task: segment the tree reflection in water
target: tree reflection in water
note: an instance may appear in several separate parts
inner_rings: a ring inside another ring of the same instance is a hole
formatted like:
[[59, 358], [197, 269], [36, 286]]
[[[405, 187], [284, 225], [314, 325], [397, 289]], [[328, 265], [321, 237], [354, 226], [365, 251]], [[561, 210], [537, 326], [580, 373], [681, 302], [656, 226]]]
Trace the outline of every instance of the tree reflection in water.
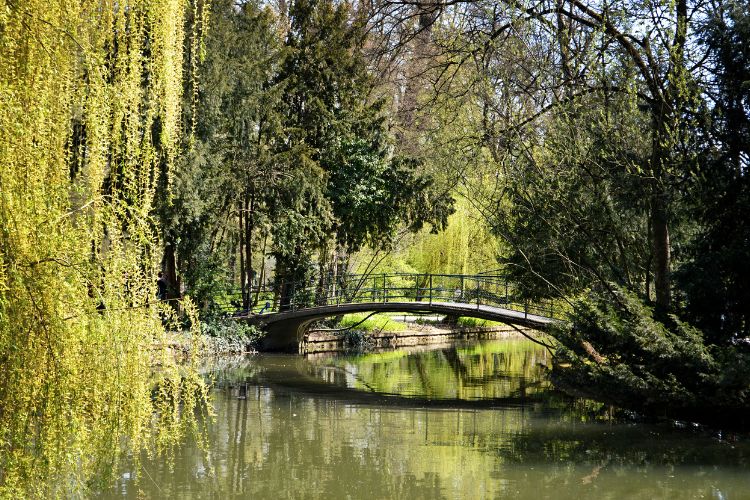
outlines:
[[[191, 441], [177, 451], [173, 470], [157, 461], [143, 462], [151, 478], [123, 478], [111, 496], [136, 497], [139, 491], [153, 497], [354, 498], [546, 498], [620, 498], [711, 497], [716, 491], [731, 498], [749, 495], [748, 448], [743, 439], [731, 444], [708, 435], [665, 425], [636, 424], [611, 418], [607, 408], [600, 404], [563, 397], [552, 390], [544, 377], [548, 357], [532, 343], [514, 341], [502, 344], [486, 343], [471, 347], [412, 353], [399, 351], [358, 356], [308, 360], [295, 356], [261, 356], [249, 359], [240, 369], [227, 371], [217, 379], [215, 398], [217, 417], [208, 429], [209, 451], [205, 454]], [[245, 398], [239, 397], [241, 388], [246, 387]]]

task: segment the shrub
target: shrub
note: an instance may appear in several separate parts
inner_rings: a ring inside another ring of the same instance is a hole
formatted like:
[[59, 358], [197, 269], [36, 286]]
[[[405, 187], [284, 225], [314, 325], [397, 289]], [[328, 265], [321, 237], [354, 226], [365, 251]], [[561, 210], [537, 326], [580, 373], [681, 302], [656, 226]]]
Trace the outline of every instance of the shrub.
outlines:
[[600, 400], [652, 414], [706, 421], [741, 424], [745, 419], [750, 376], [748, 354], [735, 347], [710, 346], [705, 343], [700, 331], [675, 317], [656, 318], [653, 310], [634, 294], [616, 287], [612, 294], [592, 294], [576, 303], [571, 316], [572, 324], [555, 326], [551, 332], [561, 344], [556, 353], [556, 364], [553, 375], [557, 383], [566, 385]]

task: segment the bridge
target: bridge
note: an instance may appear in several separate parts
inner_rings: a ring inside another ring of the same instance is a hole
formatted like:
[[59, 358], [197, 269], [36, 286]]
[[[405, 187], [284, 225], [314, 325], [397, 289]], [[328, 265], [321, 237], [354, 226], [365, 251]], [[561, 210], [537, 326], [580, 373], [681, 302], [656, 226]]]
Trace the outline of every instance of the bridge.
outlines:
[[358, 312], [391, 312], [432, 313], [472, 317], [541, 330], [545, 330], [562, 311], [551, 301], [532, 303], [519, 298], [517, 287], [503, 275], [494, 274], [461, 275], [392, 273], [379, 274], [312, 277], [305, 281], [247, 287], [234, 298], [230, 297], [222, 306], [234, 319], [246, 321], [263, 329], [266, 333], [261, 347], [270, 350], [295, 350], [303, 339], [306, 331], [313, 322], [329, 317]]

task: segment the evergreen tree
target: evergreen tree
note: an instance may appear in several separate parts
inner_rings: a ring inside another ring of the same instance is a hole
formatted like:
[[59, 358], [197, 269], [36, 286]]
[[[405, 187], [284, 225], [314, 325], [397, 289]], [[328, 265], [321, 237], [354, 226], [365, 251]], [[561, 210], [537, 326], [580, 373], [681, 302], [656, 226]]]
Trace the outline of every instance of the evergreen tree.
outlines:
[[284, 281], [302, 281], [311, 273], [314, 253], [319, 251], [319, 272], [335, 271], [337, 259], [365, 244], [377, 246], [388, 243], [398, 223], [405, 222], [415, 230], [428, 220], [437, 227], [444, 226], [452, 201], [449, 197], [435, 198], [428, 193], [432, 180], [419, 174], [419, 164], [407, 158], [394, 158], [385, 125], [383, 100], [370, 98], [374, 82], [364, 61], [362, 49], [365, 40], [363, 20], [354, 15], [349, 4], [337, 4], [330, 0], [297, 0], [290, 8], [291, 25], [286, 44], [288, 50], [278, 78], [285, 88], [283, 107], [287, 137], [281, 152], [290, 181], [280, 185], [270, 194], [269, 203], [272, 208], [273, 248], [277, 263], [277, 276]]
[[244, 306], [250, 299], [246, 286], [252, 278], [254, 258], [253, 251], [268, 214], [262, 195], [282, 178], [271, 152], [281, 135], [279, 118], [275, 114], [280, 92], [274, 82], [281, 53], [281, 45], [276, 28], [276, 15], [256, 2], [245, 2], [238, 6], [233, 1], [217, 1], [212, 4], [212, 25], [206, 40], [206, 58], [201, 67], [200, 83], [195, 105], [185, 122], [195, 124], [194, 129], [186, 128], [185, 134], [188, 152], [179, 165], [179, 174], [175, 181], [176, 195], [161, 213], [168, 247], [164, 259], [175, 258], [190, 295], [204, 303], [239, 282], [243, 290]]
[[708, 148], [703, 156], [691, 194], [693, 198], [691, 213], [700, 224], [700, 228], [690, 245], [689, 258], [676, 274], [685, 298], [684, 314], [703, 330], [710, 342], [724, 343], [736, 339], [750, 336], [750, 218], [748, 211], [750, 205], [750, 3], [746, 0], [728, 1], [713, 13], [704, 35], [712, 60], [717, 91], [712, 124], [703, 132], [708, 139]]

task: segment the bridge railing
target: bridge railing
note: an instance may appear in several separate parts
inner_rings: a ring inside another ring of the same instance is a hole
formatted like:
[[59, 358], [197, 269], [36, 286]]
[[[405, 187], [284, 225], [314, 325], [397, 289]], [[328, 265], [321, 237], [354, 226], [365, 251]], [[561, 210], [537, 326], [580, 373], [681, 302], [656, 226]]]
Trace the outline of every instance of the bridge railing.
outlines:
[[336, 305], [356, 303], [418, 302], [423, 303], [455, 303], [500, 307], [529, 314], [554, 318], [560, 311], [552, 301], [531, 302], [521, 299], [517, 287], [502, 274], [485, 275], [426, 274], [389, 273], [379, 274], [314, 277], [304, 281], [261, 284], [230, 292], [216, 302], [218, 309], [230, 315], [264, 314], [283, 311], [293, 311], [318, 306]]

